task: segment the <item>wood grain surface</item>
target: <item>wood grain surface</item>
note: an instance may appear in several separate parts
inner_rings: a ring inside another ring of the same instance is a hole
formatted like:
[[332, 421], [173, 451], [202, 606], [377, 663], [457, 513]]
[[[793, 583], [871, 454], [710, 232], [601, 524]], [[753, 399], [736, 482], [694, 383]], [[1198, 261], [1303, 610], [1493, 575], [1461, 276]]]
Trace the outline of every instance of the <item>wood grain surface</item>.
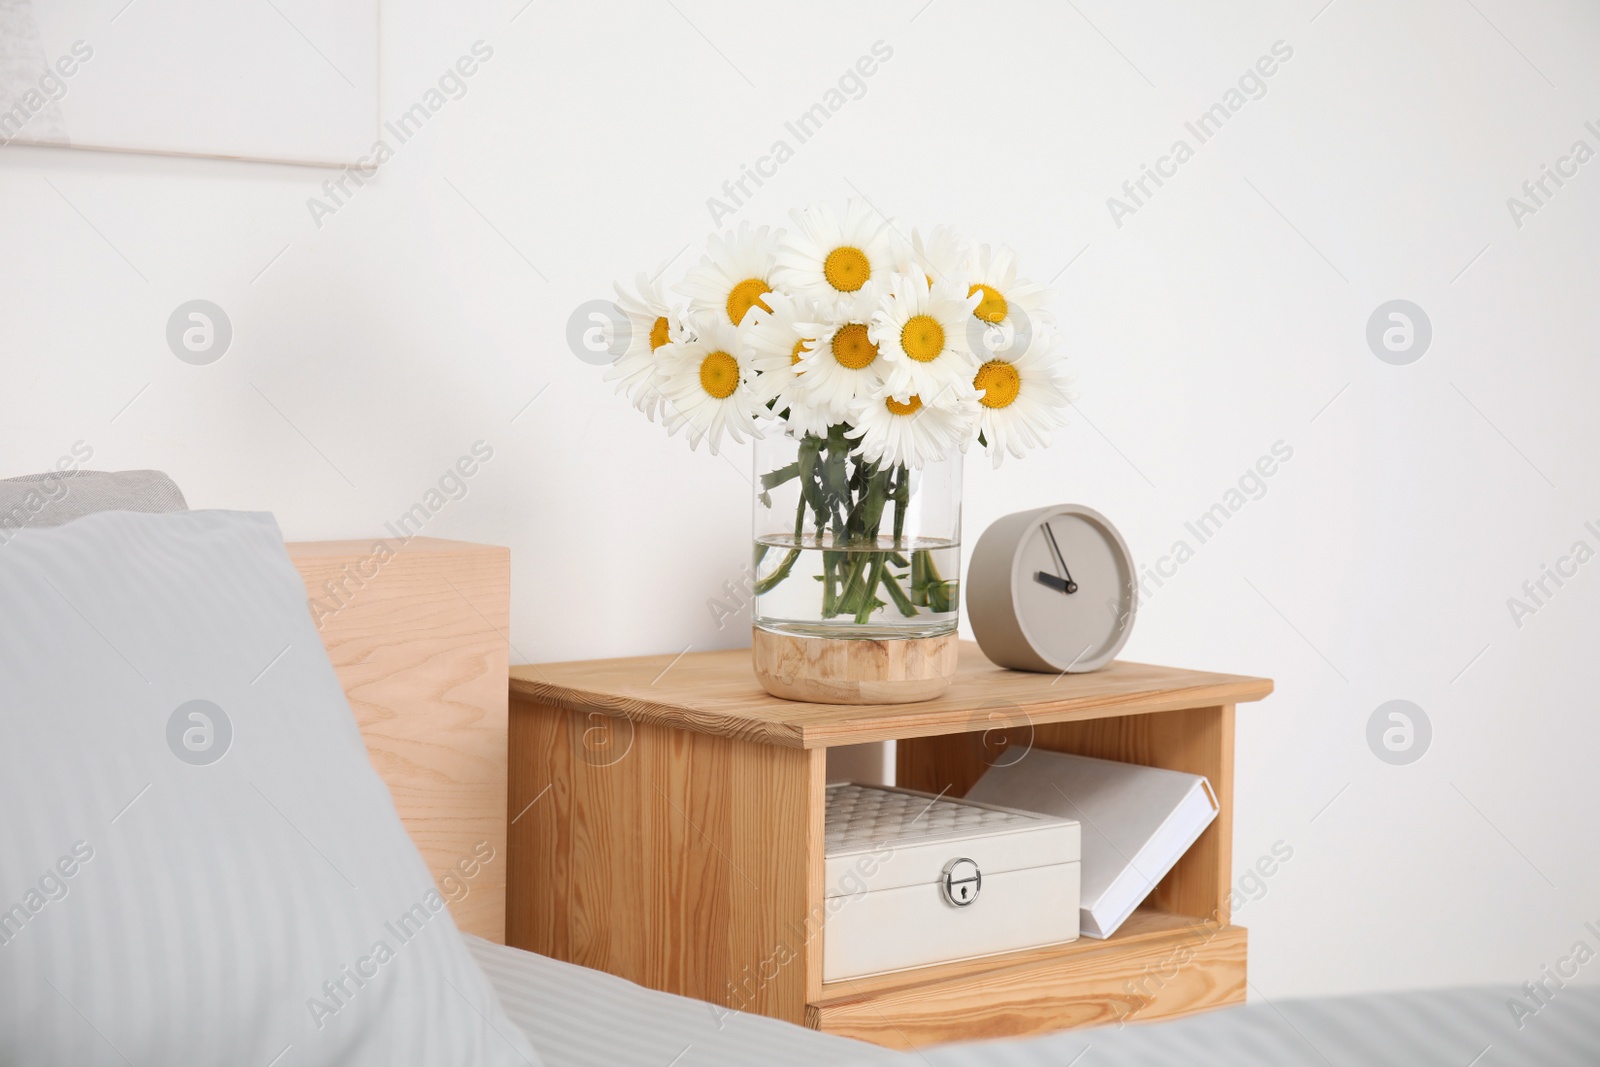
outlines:
[[806, 1023], [812, 1028], [895, 1048], [914, 1049], [936, 1044], [1036, 1034], [1060, 1029], [1170, 1018], [1245, 1001], [1247, 932], [1236, 925], [1213, 929], [1198, 925], [1130, 943], [1082, 941], [1010, 966], [940, 978], [891, 990], [840, 995], [810, 1004]]
[[[1123, 663], [1086, 675], [1053, 676], [1001, 670], [963, 643], [956, 680], [944, 696], [917, 704], [840, 706], [783, 701], [760, 690], [746, 650], [512, 668], [509, 943], [735, 1010], [762, 1014], [900, 1048], [1179, 1015], [1245, 999], [1246, 933], [1228, 924], [1235, 703], [1268, 695], [1270, 680]], [[899, 784], [938, 794], [963, 795], [990, 764], [1022, 758], [1035, 747], [1203, 773], [1219, 799], [1220, 816], [1113, 937], [824, 984], [820, 968], [826, 907], [822, 877], [827, 747], [896, 738]]]
[[961, 641], [957, 674], [944, 696], [916, 704], [843, 706], [786, 701], [764, 693], [754, 676], [749, 649], [521, 666], [511, 668], [512, 693], [573, 711], [598, 714], [771, 745], [808, 748], [986, 730], [998, 714], [1037, 724], [1230, 704], [1262, 699], [1273, 690], [1269, 679], [1119, 662], [1090, 674], [1057, 676], [1005, 670], [987, 661], [974, 643]]
[[460, 929], [499, 943], [504, 941], [508, 860], [506, 843], [507, 695], [510, 560], [507, 548], [415, 537], [410, 542], [346, 541], [290, 544], [289, 554], [305, 580], [312, 614], [365, 739], [372, 764], [389, 787], [399, 816], [425, 860]]
[[511, 885], [508, 914], [508, 944], [734, 1009], [803, 1023], [807, 1000], [820, 986], [821, 927], [808, 916], [808, 900], [822, 900], [822, 832], [825, 755], [588, 713], [573, 713], [518, 696], [512, 699], [510, 743]]
[[924, 701], [944, 694], [957, 669], [959, 643], [955, 634], [926, 638], [891, 640], [853, 640], [790, 636], [752, 627], [752, 670], [759, 684], [769, 694], [789, 700], [854, 705], [893, 704]]

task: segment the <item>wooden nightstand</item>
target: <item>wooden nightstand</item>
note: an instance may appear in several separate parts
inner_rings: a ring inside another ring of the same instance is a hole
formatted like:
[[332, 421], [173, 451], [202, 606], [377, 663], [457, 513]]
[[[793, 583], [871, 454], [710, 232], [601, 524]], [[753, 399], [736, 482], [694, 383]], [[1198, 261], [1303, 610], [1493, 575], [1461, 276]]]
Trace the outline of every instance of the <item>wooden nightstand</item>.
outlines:
[[[1118, 662], [1097, 673], [1059, 677], [1002, 670], [964, 643], [958, 675], [945, 697], [923, 703], [886, 706], [834, 706], [788, 702], [764, 694], [753, 677], [748, 650], [515, 667], [511, 669], [508, 943], [664, 990], [899, 1048], [1177, 1015], [1245, 1000], [1247, 935], [1230, 921], [1234, 705], [1270, 694], [1270, 680]], [[1220, 802], [1221, 814], [1116, 936], [837, 983], [822, 982], [823, 830], [826, 748], [887, 739], [898, 740], [898, 785], [960, 797], [996, 758], [1014, 759], [1021, 744], [1207, 775]]]

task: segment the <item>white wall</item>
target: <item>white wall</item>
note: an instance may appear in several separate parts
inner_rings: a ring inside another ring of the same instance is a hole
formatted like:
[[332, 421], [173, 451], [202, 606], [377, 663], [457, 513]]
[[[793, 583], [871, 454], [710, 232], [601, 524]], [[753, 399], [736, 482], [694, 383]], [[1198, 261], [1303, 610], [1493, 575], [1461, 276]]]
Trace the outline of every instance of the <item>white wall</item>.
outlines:
[[[273, 510], [292, 539], [371, 535], [412, 505], [479, 439], [495, 457], [426, 532], [512, 545], [516, 655], [537, 661], [738, 645], [745, 631], [714, 626], [707, 604], [748, 558], [747, 454], [692, 455], [613, 396], [564, 341], [571, 309], [707, 234], [707, 201], [880, 38], [894, 56], [739, 216], [779, 224], [790, 206], [860, 192], [910, 222], [949, 221], [1019, 249], [1032, 276], [1057, 280], [1078, 377], [1079, 411], [1053, 451], [992, 473], [977, 456], [967, 463], [967, 539], [1003, 512], [1066, 499], [1112, 515], [1143, 562], [1154, 562], [1278, 440], [1294, 458], [1147, 602], [1127, 657], [1275, 677], [1277, 694], [1239, 712], [1236, 873], [1283, 840], [1295, 855], [1237, 915], [1252, 931], [1252, 983], [1264, 996], [1529, 979], [1566, 952], [1600, 913], [1600, 863], [1592, 830], [1600, 723], [1589, 673], [1600, 610], [1600, 563], [1588, 565], [1518, 629], [1505, 601], [1600, 519], [1596, 281], [1600, 162], [1591, 162], [1519, 228], [1505, 200], [1600, 122], [1600, 11], [1583, 3], [1432, 0], [1190, 6], [829, 2], [767, 8], [702, 0], [628, 4], [391, 2], [384, 6], [383, 117], [396, 117], [481, 38], [494, 56], [347, 205], [316, 227], [306, 206], [328, 171], [17, 147], [0, 153], [0, 471], [42, 470], [83, 439], [101, 468], [158, 467], [175, 475], [195, 506]], [[1281, 39], [1294, 56], [1137, 214], [1114, 223], [1105, 202]], [[198, 296], [222, 305], [235, 328], [231, 351], [211, 367], [180, 363], [163, 339], [171, 310]], [[1363, 338], [1372, 310], [1393, 297], [1418, 302], [1434, 324], [1431, 350], [1409, 367], [1380, 363]], [[1435, 733], [1422, 761], [1390, 767], [1367, 748], [1367, 718], [1393, 697], [1423, 706]], [[83, 36], [110, 55], [137, 6], [112, 25], [108, 3], [87, 14]]]

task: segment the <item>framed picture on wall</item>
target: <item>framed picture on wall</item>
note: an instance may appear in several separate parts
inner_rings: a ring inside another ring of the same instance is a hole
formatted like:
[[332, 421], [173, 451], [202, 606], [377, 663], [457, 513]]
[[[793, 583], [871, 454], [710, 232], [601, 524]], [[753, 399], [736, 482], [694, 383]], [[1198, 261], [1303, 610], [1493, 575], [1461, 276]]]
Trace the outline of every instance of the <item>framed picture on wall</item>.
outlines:
[[378, 101], [378, 0], [342, 0], [333, 4], [307, 0], [94, 0], [70, 4], [56, 0], [0, 0], [0, 143], [46, 145], [338, 166], [353, 163], [369, 151], [376, 136]]

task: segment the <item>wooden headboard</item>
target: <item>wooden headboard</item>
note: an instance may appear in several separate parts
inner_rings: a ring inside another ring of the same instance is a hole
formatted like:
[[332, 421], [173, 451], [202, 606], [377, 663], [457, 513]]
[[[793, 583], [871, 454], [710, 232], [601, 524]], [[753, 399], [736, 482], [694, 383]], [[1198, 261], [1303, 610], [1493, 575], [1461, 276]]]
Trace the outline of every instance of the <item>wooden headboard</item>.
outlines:
[[306, 582], [311, 612], [358, 721], [374, 767], [389, 786], [398, 813], [428, 865], [459, 929], [498, 943], [504, 943], [506, 888], [508, 661], [510, 558], [508, 548], [418, 537], [403, 544], [396, 539], [289, 544], [290, 555]]

